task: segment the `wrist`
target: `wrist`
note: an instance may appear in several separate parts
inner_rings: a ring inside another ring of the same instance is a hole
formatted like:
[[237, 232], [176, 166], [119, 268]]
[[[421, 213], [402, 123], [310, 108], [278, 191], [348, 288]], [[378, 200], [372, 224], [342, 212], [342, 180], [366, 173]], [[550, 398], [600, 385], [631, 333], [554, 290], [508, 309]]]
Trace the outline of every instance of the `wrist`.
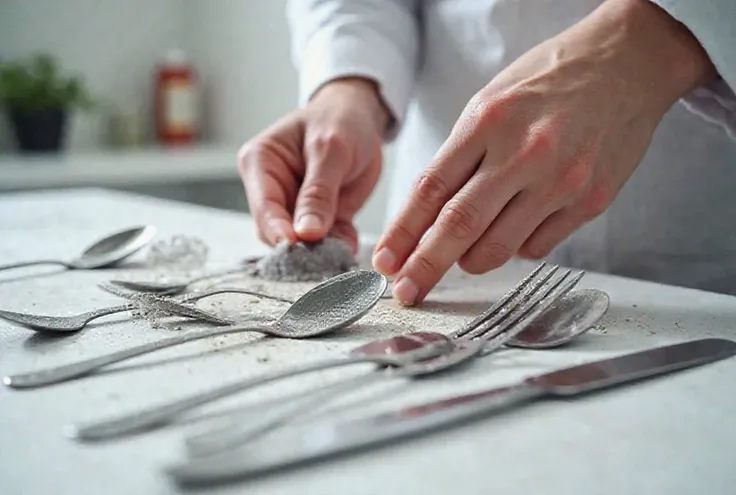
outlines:
[[391, 115], [380, 94], [378, 86], [373, 80], [362, 77], [343, 77], [329, 82], [324, 85], [314, 94], [312, 101], [327, 100], [347, 100], [354, 108], [357, 101], [359, 109], [365, 111], [373, 122], [379, 135], [383, 135], [391, 120]]
[[693, 34], [681, 23], [672, 17], [660, 7], [650, 0], [606, 0], [599, 10], [592, 15], [590, 21], [597, 28], [618, 39], [617, 48], [621, 50], [621, 54], [629, 63], [622, 67], [622, 72], [641, 83], [640, 88], [647, 96], [668, 108], [680, 98], [715, 77], [716, 72], [707, 54]]

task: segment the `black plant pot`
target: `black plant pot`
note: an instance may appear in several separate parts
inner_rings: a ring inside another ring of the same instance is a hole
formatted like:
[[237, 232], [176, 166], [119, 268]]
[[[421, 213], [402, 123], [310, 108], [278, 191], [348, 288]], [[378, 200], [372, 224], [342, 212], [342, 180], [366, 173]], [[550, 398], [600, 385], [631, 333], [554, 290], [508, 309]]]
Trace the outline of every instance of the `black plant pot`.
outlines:
[[28, 152], [52, 152], [59, 151], [63, 145], [65, 134], [67, 118], [67, 110], [59, 108], [52, 108], [36, 110], [29, 110], [11, 107], [8, 111], [19, 149]]

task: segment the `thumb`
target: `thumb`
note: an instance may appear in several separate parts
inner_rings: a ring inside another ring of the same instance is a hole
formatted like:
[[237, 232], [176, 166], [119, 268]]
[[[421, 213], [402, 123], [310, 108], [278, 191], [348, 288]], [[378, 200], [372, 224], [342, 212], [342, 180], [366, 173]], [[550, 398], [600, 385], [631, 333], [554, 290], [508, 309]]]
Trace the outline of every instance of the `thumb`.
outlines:
[[304, 150], [306, 165], [305, 176], [297, 197], [294, 214], [294, 228], [297, 235], [304, 240], [310, 241], [322, 239], [331, 229], [335, 220], [340, 189], [345, 178], [347, 168], [350, 158], [347, 144], [345, 139], [334, 133], [329, 133], [316, 136], [308, 140]]

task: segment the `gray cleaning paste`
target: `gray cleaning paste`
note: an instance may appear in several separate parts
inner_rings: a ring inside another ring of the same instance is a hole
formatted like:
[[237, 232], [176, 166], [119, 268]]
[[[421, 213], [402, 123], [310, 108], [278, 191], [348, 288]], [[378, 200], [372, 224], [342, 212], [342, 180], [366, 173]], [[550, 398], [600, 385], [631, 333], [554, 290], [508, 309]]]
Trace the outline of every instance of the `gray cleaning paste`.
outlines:
[[358, 268], [358, 262], [349, 244], [344, 240], [334, 237], [327, 237], [321, 241], [310, 243], [298, 242], [291, 245], [287, 242], [283, 242], [274, 247], [271, 252], [254, 263], [251, 275], [255, 277], [276, 281], [300, 282], [305, 281], [322, 281], [345, 272], [353, 270]]

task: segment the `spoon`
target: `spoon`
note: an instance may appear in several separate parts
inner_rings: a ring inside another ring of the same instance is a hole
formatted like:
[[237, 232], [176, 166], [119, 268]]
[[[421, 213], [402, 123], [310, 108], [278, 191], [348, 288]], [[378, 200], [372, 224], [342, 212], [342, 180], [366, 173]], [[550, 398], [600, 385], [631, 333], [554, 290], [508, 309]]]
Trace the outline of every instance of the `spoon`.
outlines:
[[4, 265], [0, 265], [0, 270], [5, 270], [29, 266], [48, 264], [62, 265], [68, 269], [94, 269], [112, 265], [134, 254], [150, 242], [156, 234], [156, 227], [148, 225], [128, 229], [114, 233], [96, 242], [87, 248], [76, 258], [68, 261], [60, 260], [39, 260], [22, 262]]
[[[67, 316], [54, 316], [38, 315], [0, 310], [0, 318], [21, 324], [35, 331], [53, 333], [69, 333], [81, 330], [91, 321], [95, 319], [117, 313], [136, 309], [136, 305], [132, 303], [108, 307]], [[180, 298], [172, 302], [178, 304], [200, 300], [214, 295], [228, 293], [241, 293], [292, 304], [292, 300], [245, 289], [224, 287], [200, 291]]]
[[[384, 377], [378, 373], [371, 373], [339, 383], [318, 388], [316, 395], [295, 401], [287, 397], [278, 402], [292, 403], [287, 407], [272, 414], [259, 414], [257, 418], [248, 417], [248, 421], [242, 421], [251, 411], [232, 411], [220, 425], [185, 438], [184, 445], [189, 455], [195, 457], [207, 456], [228, 449], [238, 447], [286, 423], [300, 413], [310, 408], [324, 405], [335, 390], [353, 390], [358, 386]], [[596, 324], [609, 308], [610, 298], [605, 292], [595, 289], [574, 290], [537, 318], [521, 333], [508, 342], [506, 346], [530, 349], [547, 349], [561, 346], [586, 332]], [[351, 351], [350, 356], [395, 355], [413, 351], [433, 342], [442, 342], [436, 332], [418, 332], [413, 334], [371, 342]]]
[[121, 280], [110, 280], [110, 284], [130, 290], [141, 292], [149, 292], [169, 295], [181, 293], [188, 287], [194, 283], [209, 279], [237, 273], [246, 273], [242, 267], [237, 269], [232, 269], [215, 272], [174, 282], [137, 281]]
[[[372, 342], [363, 346], [352, 355], [310, 363], [254, 377], [231, 382], [215, 388], [144, 410], [81, 426], [73, 425], [67, 429], [69, 435], [79, 440], [98, 440], [150, 429], [167, 424], [177, 415], [212, 401], [281, 379], [330, 368], [363, 363], [370, 363], [383, 367], [401, 367], [424, 360], [445, 355], [455, 347], [454, 342], [443, 334], [436, 332], [421, 332]], [[535, 348], [544, 348], [543, 340], [548, 338], [551, 347], [557, 347], [585, 332], [597, 321], [608, 308], [608, 295], [600, 291], [581, 291], [580, 297], [561, 308], [574, 308], [575, 315], [563, 314], [560, 324], [554, 324], [554, 319], [540, 319], [549, 326], [549, 333], [535, 327], [539, 340], [534, 340]], [[524, 347], [529, 340], [512, 340], [516, 347]], [[561, 315], [559, 308], [553, 315]], [[573, 323], [568, 327], [562, 322]]]
[[3, 381], [7, 386], [14, 388], [30, 388], [57, 383], [88, 374], [105, 366], [165, 348], [216, 336], [247, 332], [258, 332], [275, 337], [296, 339], [313, 337], [346, 327], [354, 323], [366, 314], [377, 304], [387, 285], [387, 278], [378, 272], [368, 270], [356, 270], [333, 277], [321, 283], [300, 297], [278, 318], [271, 321], [215, 328], [156, 341], [85, 360], [44, 370], [5, 377]]

